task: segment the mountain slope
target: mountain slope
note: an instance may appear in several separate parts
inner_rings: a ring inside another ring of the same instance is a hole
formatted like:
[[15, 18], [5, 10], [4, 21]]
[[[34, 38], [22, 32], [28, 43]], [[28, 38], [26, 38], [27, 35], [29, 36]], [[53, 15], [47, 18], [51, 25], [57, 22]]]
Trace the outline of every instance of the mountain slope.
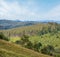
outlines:
[[38, 22], [28, 21], [19, 21], [15, 20], [17, 21], [9, 20], [0, 20], [0, 29], [7, 29], [19, 27], [23, 26], [27, 26], [32, 25]]
[[58, 24], [51, 23], [53, 24], [47, 23], [39, 23], [41, 24], [30, 25], [32, 26], [27, 26], [16, 28], [5, 30], [0, 30], [0, 32], [2, 32], [7, 35], [10, 36], [17, 36], [15, 35], [19, 36], [23, 34], [24, 33], [31, 35], [40, 35], [40, 32], [41, 34], [45, 32], [46, 33], [50, 32], [51, 33], [53, 32], [51, 31], [56, 31], [57, 29], [57, 32], [60, 31], [60, 24], [56, 25]]
[[0, 40], [0, 57], [49, 57], [51, 56], [44, 55], [31, 50], [27, 49], [15, 44], [13, 44], [3, 40]]

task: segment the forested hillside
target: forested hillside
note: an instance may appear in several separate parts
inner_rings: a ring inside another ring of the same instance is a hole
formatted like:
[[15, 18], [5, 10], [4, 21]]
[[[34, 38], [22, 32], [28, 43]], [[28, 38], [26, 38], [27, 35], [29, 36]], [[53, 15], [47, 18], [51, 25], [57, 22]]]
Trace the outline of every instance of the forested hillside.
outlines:
[[42, 23], [29, 26], [26, 26], [12, 29], [4, 30], [0, 30], [1, 34], [2, 32], [7, 38], [8, 36], [9, 42], [15, 43], [24, 47], [38, 52], [41, 53], [45, 54], [56, 57], [60, 56], [59, 53], [60, 55], [60, 24], [56, 23], [48, 22], [50, 23]]

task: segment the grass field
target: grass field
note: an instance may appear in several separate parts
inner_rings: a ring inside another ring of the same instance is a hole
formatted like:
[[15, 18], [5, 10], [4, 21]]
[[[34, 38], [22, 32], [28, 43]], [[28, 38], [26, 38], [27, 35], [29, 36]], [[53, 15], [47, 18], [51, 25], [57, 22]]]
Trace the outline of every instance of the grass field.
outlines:
[[24, 48], [19, 45], [13, 44], [3, 40], [0, 40], [0, 57], [49, 57], [51, 56], [44, 55], [34, 51]]

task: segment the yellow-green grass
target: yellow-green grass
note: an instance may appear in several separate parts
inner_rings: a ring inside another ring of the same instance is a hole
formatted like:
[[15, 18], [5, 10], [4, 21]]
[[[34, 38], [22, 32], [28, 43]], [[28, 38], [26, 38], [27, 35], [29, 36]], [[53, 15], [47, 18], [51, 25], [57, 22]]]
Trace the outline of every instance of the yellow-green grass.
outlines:
[[0, 48], [0, 57], [20, 57], [18, 56], [24, 57], [24, 56], [11, 51], [6, 50], [2, 48]]
[[21, 37], [16, 36], [12, 36], [8, 39], [10, 39], [10, 42], [15, 42], [21, 39], [19, 38]]
[[0, 40], [0, 57], [49, 57], [51, 56], [41, 54], [41, 53], [36, 52], [22, 47], [19, 45], [13, 44], [13, 43], [2, 40]]

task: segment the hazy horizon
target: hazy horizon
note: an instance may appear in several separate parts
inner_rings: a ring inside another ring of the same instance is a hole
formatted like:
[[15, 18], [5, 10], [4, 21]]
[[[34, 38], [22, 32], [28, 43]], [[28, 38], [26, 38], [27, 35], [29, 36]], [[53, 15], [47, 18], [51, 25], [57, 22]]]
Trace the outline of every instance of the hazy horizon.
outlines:
[[15, 20], [28, 21], [33, 21], [46, 20], [51, 20], [60, 21], [60, 0], [0, 0], [0, 21], [2, 19], [11, 20]]

